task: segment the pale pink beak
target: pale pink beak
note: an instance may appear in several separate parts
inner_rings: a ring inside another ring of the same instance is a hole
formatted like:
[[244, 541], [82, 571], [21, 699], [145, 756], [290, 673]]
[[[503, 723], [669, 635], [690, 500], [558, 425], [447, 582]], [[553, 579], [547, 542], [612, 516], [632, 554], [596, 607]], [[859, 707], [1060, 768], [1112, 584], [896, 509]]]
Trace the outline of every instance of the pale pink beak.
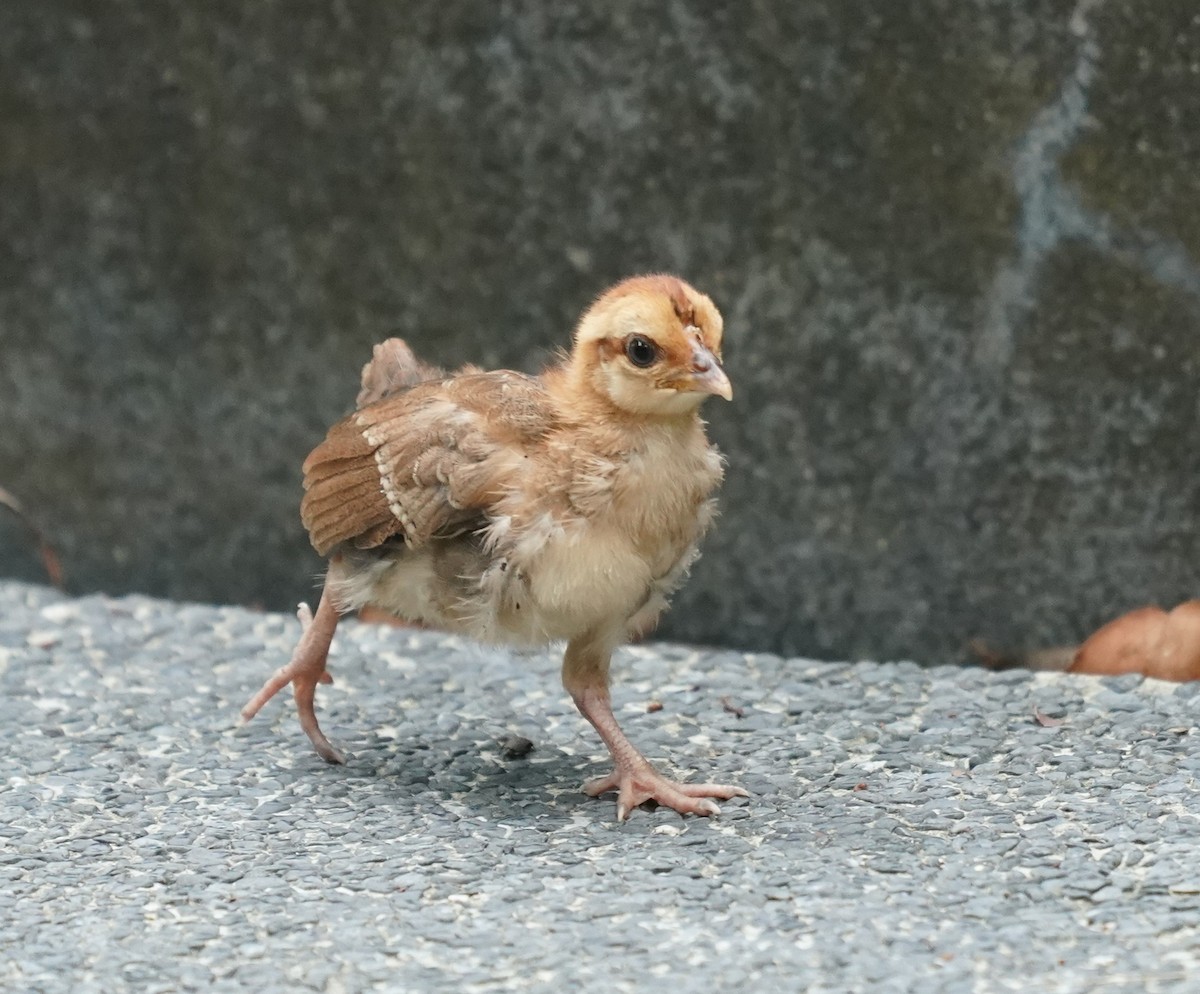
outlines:
[[719, 396], [728, 401], [732, 399], [733, 393], [731, 384], [720, 363], [710, 350], [697, 340], [693, 345], [692, 362], [692, 375], [685, 382], [685, 390]]

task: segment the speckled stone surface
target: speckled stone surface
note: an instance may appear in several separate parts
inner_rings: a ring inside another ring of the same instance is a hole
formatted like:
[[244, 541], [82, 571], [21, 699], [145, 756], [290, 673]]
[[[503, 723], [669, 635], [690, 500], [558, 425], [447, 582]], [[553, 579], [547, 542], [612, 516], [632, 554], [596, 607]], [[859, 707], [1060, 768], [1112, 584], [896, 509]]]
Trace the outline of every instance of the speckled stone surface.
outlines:
[[[1075, 643], [1108, 618], [1145, 602], [1177, 603], [1200, 590], [1200, 474], [1195, 473], [1200, 310], [1200, 26], [1195, 5], [1177, 0], [827, 0], [710, 4], [628, 0], [602, 5], [415, 0], [406, 4], [50, 0], [0, 4], [0, 481], [27, 502], [59, 544], [72, 588], [288, 608], [318, 568], [297, 520], [300, 462], [355, 396], [357, 373], [374, 342], [398, 331], [432, 361], [536, 369], [566, 340], [579, 313], [604, 286], [638, 270], [676, 270], [713, 295], [726, 314], [734, 404], [709, 404], [713, 435], [730, 457], [721, 522], [661, 633], [664, 637], [827, 658], [961, 659], [970, 638], [1018, 648]], [[44, 579], [23, 535], [0, 515], [0, 576]]]
[[[46, 589], [0, 583], [0, 988], [49, 994], [202, 991], [641, 991], [661, 983], [680, 991], [948, 992], [1188, 992], [1200, 984], [1196, 686], [893, 664], [840, 664], [659, 644], [624, 650], [617, 665], [616, 706], [628, 732], [665, 768], [739, 781], [753, 793], [709, 821], [642, 809], [617, 825], [612, 799], [586, 799], [577, 785], [601, 767], [602, 748], [559, 690], [553, 655], [498, 653], [443, 636], [346, 623], [331, 656], [337, 683], [318, 699], [325, 728], [352, 756], [344, 768], [327, 767], [311, 751], [282, 701], [242, 728], [236, 710], [269, 672], [285, 660], [299, 626], [291, 617], [139, 599], [65, 598]], [[516, 734], [535, 743], [525, 758], [506, 757], [503, 741]]]

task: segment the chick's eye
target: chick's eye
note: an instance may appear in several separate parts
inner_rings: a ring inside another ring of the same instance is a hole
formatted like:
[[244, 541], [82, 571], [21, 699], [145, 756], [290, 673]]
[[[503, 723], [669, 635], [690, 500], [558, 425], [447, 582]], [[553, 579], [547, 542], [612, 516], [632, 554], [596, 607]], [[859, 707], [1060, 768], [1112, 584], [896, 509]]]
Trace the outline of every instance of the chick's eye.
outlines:
[[658, 350], [654, 343], [639, 335], [633, 335], [626, 341], [625, 350], [626, 356], [633, 365], [644, 368], [654, 363], [658, 357]]

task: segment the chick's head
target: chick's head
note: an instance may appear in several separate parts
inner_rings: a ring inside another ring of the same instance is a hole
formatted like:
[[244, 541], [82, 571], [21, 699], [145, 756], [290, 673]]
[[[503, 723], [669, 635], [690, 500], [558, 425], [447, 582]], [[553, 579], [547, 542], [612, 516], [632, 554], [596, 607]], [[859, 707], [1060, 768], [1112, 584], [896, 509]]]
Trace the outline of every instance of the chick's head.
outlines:
[[619, 409], [632, 414], [670, 416], [692, 413], [709, 395], [732, 399], [732, 386], [721, 365], [722, 319], [712, 300], [675, 276], [658, 275], [631, 278], [608, 290], [584, 315], [577, 329], [571, 363], [591, 387]]

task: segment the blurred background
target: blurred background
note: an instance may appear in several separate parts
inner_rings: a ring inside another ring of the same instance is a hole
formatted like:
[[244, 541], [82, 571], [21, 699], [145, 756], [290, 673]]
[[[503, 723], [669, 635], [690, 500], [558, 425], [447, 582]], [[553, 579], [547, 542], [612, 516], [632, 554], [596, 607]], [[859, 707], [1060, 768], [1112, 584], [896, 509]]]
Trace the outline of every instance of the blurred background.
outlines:
[[[0, 486], [19, 499], [59, 552], [68, 588], [287, 608], [311, 594], [320, 565], [298, 522], [301, 460], [354, 401], [359, 371], [376, 340], [399, 333], [427, 360], [536, 370], [567, 340], [578, 314], [605, 286], [637, 271], [674, 271], [711, 295], [725, 312], [734, 404], [709, 403], [711, 432], [729, 459], [720, 523], [659, 633], [676, 639], [826, 657], [964, 659], [970, 638], [1016, 648], [1076, 642], [1113, 614], [1149, 601], [1171, 604], [1200, 592], [1200, 391], [1200, 8], [1171, 0], [824, 0], [727, 4], [348, 3], [44, 1], [0, 6]], [[36, 544], [20, 519], [0, 509], [0, 576], [45, 580]]]

